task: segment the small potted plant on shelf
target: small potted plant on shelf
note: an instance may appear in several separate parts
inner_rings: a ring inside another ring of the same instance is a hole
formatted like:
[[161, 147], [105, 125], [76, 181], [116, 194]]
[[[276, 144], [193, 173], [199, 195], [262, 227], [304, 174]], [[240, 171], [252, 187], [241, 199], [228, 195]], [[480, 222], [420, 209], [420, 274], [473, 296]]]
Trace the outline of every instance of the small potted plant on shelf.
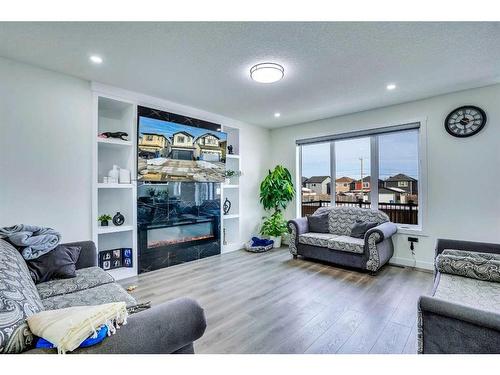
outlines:
[[277, 248], [281, 247], [281, 243], [282, 235], [287, 232], [287, 225], [285, 219], [280, 211], [277, 211], [265, 219], [262, 225], [261, 231], [260, 232], [262, 235], [269, 236], [270, 239], [274, 241], [273, 247]]
[[111, 216], [107, 214], [103, 214], [98, 217], [98, 221], [99, 221], [101, 226], [108, 226], [109, 220], [113, 219], [112, 218]]
[[225, 184], [230, 184], [230, 178], [235, 177], [239, 177], [243, 174], [242, 173], [241, 171], [236, 171], [228, 169], [225, 172]]

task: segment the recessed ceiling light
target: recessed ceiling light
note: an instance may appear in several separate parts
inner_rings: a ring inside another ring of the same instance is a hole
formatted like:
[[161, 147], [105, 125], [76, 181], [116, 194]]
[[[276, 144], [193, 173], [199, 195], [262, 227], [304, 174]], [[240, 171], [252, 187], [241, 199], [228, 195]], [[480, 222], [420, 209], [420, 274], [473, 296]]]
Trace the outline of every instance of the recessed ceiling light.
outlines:
[[284, 69], [281, 65], [274, 63], [261, 63], [253, 66], [250, 70], [250, 75], [253, 80], [260, 83], [273, 83], [278, 81], [282, 79], [284, 75]]
[[388, 90], [392, 90], [396, 89], [397, 85], [396, 87], [396, 84], [394, 84], [390, 83], [392, 84], [387, 84], [386, 89]]
[[278, 118], [282, 115], [278, 112], [277, 112], [273, 114], [275, 115], [273, 116], [276, 118]]
[[100, 64], [104, 61], [103, 60], [100, 56], [96, 55], [91, 55], [90, 57], [90, 61], [96, 64]]

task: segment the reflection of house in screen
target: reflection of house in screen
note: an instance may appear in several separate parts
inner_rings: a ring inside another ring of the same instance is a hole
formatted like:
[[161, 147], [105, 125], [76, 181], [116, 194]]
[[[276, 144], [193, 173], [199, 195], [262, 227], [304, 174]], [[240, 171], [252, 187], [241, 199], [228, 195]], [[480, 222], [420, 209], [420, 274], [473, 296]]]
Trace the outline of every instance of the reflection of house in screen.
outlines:
[[211, 161], [221, 161], [222, 157], [222, 152], [219, 138], [213, 134], [207, 133], [197, 138], [195, 144], [197, 156], [200, 160]]
[[153, 157], [167, 157], [170, 152], [170, 140], [163, 135], [159, 134], [151, 133], [143, 133], [139, 140], [139, 144], [140, 150], [144, 155], [149, 154]]
[[222, 160], [222, 152], [223, 142], [216, 135], [209, 133], [204, 134], [195, 139], [192, 135], [185, 131], [178, 131], [169, 138], [163, 135], [154, 133], [142, 133], [139, 140], [140, 156], [153, 158], [160, 157], [165, 157], [180, 160], [195, 160], [214, 161], [218, 162]]
[[194, 150], [195, 152], [194, 143], [194, 139], [192, 135], [184, 131], [179, 131], [174, 133], [172, 137], [172, 148], [170, 157], [173, 159], [184, 160], [194, 160]]

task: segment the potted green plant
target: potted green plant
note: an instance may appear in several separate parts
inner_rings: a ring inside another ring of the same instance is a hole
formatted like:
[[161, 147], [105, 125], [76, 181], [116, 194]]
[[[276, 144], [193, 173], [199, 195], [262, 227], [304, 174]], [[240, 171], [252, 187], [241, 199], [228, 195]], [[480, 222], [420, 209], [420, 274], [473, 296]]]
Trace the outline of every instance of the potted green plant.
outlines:
[[274, 247], [281, 247], [281, 236], [287, 232], [286, 222], [281, 211], [286, 209], [287, 205], [292, 201], [295, 193], [291, 175], [288, 169], [278, 164], [272, 171], [270, 170], [267, 176], [262, 182], [260, 186], [260, 201], [263, 205], [266, 211], [274, 211], [271, 215], [264, 220], [261, 230], [261, 234], [269, 236], [274, 242]]
[[98, 221], [100, 222], [101, 226], [108, 226], [108, 222], [113, 218], [111, 216], [107, 214], [103, 214], [98, 217]]
[[274, 242], [273, 247], [277, 248], [281, 246], [282, 235], [287, 232], [287, 226], [282, 214], [280, 211], [277, 211], [265, 219], [262, 225], [260, 232], [262, 235], [269, 236]]

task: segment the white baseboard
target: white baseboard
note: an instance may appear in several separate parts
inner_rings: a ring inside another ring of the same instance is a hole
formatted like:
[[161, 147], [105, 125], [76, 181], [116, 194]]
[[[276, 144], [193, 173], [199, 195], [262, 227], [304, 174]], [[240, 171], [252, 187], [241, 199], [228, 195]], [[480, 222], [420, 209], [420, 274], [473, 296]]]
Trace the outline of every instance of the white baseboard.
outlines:
[[400, 266], [413, 267], [428, 270], [434, 270], [434, 265], [432, 262], [428, 262], [416, 260], [409, 258], [393, 257], [389, 260], [389, 264], [399, 265]]

